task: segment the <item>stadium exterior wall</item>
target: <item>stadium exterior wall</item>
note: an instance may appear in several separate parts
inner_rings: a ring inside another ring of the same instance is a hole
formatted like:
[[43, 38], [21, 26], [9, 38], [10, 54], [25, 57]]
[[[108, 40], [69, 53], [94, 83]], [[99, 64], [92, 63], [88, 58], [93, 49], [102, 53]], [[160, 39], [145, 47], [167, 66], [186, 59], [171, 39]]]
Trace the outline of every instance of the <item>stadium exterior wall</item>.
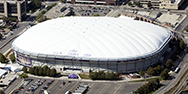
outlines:
[[53, 67], [59, 70], [59, 69], [64, 67], [68, 68], [72, 68], [79, 69], [87, 70], [91, 69], [93, 71], [97, 71], [101, 70], [108, 71], [113, 71], [121, 73], [136, 72], [134, 71], [144, 70], [148, 68], [150, 66], [155, 64], [159, 62], [159, 60], [169, 47], [169, 41], [170, 41], [172, 36], [170, 36], [164, 45], [157, 51], [147, 56], [144, 56], [136, 58], [132, 58], [126, 59], [128, 58], [118, 59], [103, 59], [91, 58], [93, 59], [87, 58], [80, 58], [70, 57], [65, 56], [53, 55], [37, 54], [33, 53], [25, 52], [20, 49], [18, 49], [12, 45], [12, 48], [15, 54], [16, 60], [20, 65], [31, 67], [34, 66], [40, 66], [47, 65], [51, 67]]

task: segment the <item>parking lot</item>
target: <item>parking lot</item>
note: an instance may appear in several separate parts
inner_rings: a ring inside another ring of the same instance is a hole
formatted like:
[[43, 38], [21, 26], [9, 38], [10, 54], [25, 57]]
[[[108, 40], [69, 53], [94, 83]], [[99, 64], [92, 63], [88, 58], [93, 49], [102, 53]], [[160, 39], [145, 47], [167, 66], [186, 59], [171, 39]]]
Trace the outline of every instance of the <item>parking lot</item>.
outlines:
[[[44, 94], [43, 90], [44, 91], [45, 90], [52, 94], [65, 94], [65, 92], [69, 91], [73, 92], [77, 89], [79, 85], [88, 85], [89, 87], [86, 92], [86, 94], [110, 94], [114, 93], [119, 94], [128, 94], [133, 91], [135, 90], [142, 85], [143, 85], [144, 82], [91, 82], [75, 80], [67, 79], [65, 80], [61, 79], [63, 80], [46, 79], [30, 78], [28, 79], [32, 79], [29, 83], [25, 85], [23, 84], [20, 89], [16, 89], [17, 93], [12, 93], [15, 94]], [[41, 81], [45, 81], [39, 85], [37, 84], [40, 83]], [[33, 89], [35, 86], [38, 87], [35, 90]], [[49, 83], [53, 80], [55, 81], [51, 83]], [[28, 90], [29, 89], [31, 90]]]
[[77, 12], [81, 15], [79, 16], [92, 16], [98, 14], [98, 16], [104, 16], [110, 12], [111, 10], [111, 8], [107, 7], [101, 7], [87, 6], [83, 6], [81, 7], [73, 7], [73, 11], [76, 12]]

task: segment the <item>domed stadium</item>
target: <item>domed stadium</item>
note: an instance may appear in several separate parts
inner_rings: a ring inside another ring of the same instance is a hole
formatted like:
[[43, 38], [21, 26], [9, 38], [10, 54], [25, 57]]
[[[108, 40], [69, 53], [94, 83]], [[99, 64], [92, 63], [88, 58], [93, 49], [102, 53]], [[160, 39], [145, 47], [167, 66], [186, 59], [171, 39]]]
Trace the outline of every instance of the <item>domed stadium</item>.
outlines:
[[100, 70], [109, 71], [113, 71], [121, 73], [124, 73], [136, 71], [143, 70], [154, 64], [158, 63], [159, 60], [165, 52], [169, 47], [169, 42], [173, 36], [169, 30], [153, 24], [132, 19], [132, 18], [121, 16], [119, 18], [107, 17], [64, 17], [46, 21], [38, 24], [28, 29], [22, 34], [18, 37], [12, 42], [12, 48], [15, 54], [17, 62], [22, 65], [30, 67], [35, 66], [40, 66], [47, 65], [58, 69], [63, 68], [71, 68], [76, 69], [97, 71]]

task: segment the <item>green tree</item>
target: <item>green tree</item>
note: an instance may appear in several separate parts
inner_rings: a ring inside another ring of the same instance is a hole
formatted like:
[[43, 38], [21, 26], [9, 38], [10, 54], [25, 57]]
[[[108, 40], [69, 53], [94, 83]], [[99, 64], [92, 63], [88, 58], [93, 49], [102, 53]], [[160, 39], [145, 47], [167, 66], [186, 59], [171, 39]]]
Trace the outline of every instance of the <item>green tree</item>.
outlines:
[[134, 4], [138, 7], [140, 7], [140, 2], [134, 2]]
[[43, 68], [39, 67], [39, 71], [38, 74], [39, 76], [43, 75]]
[[153, 6], [152, 5], [151, 2], [148, 2], [147, 5], [149, 7]]
[[174, 67], [174, 63], [172, 59], [168, 59], [166, 63], [165, 64], [166, 68], [170, 69], [173, 65]]
[[25, 73], [23, 73], [19, 76], [22, 78], [27, 79], [28, 77], [29, 76]]
[[3, 63], [8, 63], [8, 61], [5, 56], [1, 53], [0, 54], [0, 62]]
[[183, 40], [181, 40], [179, 44], [179, 45], [182, 50], [185, 49], [186, 46]]
[[51, 77], [55, 77], [57, 72], [55, 68], [51, 68], [53, 69], [50, 69], [50, 75]]
[[141, 70], [139, 73], [141, 77], [144, 77], [145, 73], [145, 72]]
[[35, 72], [35, 71], [33, 67], [31, 67], [30, 69], [29, 67], [29, 72], [30, 74], [34, 74]]
[[11, 30], [12, 30], [12, 26], [9, 26], [8, 29]]
[[58, 0], [62, 3], [63, 3], [64, 0]]
[[48, 68], [46, 72], [46, 76], [50, 76], [50, 68]]
[[158, 66], [154, 68], [154, 70], [156, 74], [160, 74], [161, 72], [161, 68], [159, 64]]
[[107, 72], [105, 74], [106, 79], [109, 80], [110, 78], [110, 74], [111, 73]]
[[40, 8], [41, 6], [42, 1], [40, 0], [31, 0], [31, 3], [34, 8]]
[[110, 75], [110, 80], [112, 80], [116, 77], [114, 77], [114, 72], [111, 72]]
[[126, 3], [130, 6], [132, 6], [132, 3], [130, 2]]
[[152, 75], [152, 76], [155, 75], [155, 72], [153, 67], [149, 67], [147, 70], [147, 74]]
[[113, 79], [118, 80], [119, 78], [119, 73], [117, 72], [114, 74], [115, 78]]
[[35, 75], [39, 75], [39, 68], [36, 66], [34, 66], [34, 69]]
[[3, 37], [1, 33], [0, 34], [0, 39], [4, 38]]
[[22, 69], [23, 72], [24, 70], [24, 74], [25, 73], [29, 72], [27, 71], [27, 67], [25, 65]]
[[10, 55], [10, 60], [13, 62], [15, 62], [15, 57], [14, 53]]
[[43, 75], [47, 75], [47, 70], [50, 68], [46, 65], [45, 65], [42, 67], [43, 71]]
[[139, 94], [144, 94], [144, 90], [142, 86], [136, 90], [136, 94], [138, 93]]
[[168, 69], [164, 69], [161, 73], [160, 76], [165, 80], [167, 80], [169, 76], [168, 71]]
[[98, 14], [94, 14], [96, 15], [92, 15], [95, 16], [101, 16]]

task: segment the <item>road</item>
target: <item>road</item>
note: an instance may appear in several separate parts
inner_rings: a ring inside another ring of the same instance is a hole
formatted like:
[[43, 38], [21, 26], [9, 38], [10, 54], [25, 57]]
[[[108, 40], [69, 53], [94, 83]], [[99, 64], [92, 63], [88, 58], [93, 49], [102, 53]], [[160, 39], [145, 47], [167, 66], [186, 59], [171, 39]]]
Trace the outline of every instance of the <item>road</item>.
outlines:
[[164, 85], [165, 86], [162, 86], [159, 90], [154, 93], [155, 94], [161, 94], [165, 92], [174, 86], [179, 80], [182, 75], [185, 71], [187, 67], [188, 63], [188, 56], [187, 51], [185, 55], [186, 56], [182, 56], [182, 60], [181, 60], [174, 63], [179, 63], [178, 68], [179, 66], [180, 70], [178, 74], [175, 74], [175, 73], [170, 76], [172, 76], [176, 78], [174, 79], [170, 78], [167, 80], [163, 82], [160, 83]]
[[22, 79], [18, 78], [5, 90], [5, 94], [11, 94], [9, 93], [13, 90], [21, 83]]
[[182, 32], [183, 32], [186, 27], [187, 27], [188, 23], [187, 24], [188, 20], [188, 17], [187, 17], [176, 27], [175, 31]]
[[[29, 26], [29, 24], [34, 24], [34, 23], [36, 16], [41, 12], [39, 11], [34, 12], [36, 13], [31, 14], [29, 18], [25, 21], [21, 22], [20, 21], [15, 29], [13, 29], [13, 35], [9, 35], [5, 38], [7, 39], [1, 40], [0, 41], [0, 53], [4, 53], [5, 52], [9, 49], [11, 48], [11, 43], [13, 40], [14, 39], [21, 33], [19, 32], [21, 32]], [[6, 44], [7, 44], [6, 46], [5, 44]], [[4, 44], [5, 46], [4, 48]]]

